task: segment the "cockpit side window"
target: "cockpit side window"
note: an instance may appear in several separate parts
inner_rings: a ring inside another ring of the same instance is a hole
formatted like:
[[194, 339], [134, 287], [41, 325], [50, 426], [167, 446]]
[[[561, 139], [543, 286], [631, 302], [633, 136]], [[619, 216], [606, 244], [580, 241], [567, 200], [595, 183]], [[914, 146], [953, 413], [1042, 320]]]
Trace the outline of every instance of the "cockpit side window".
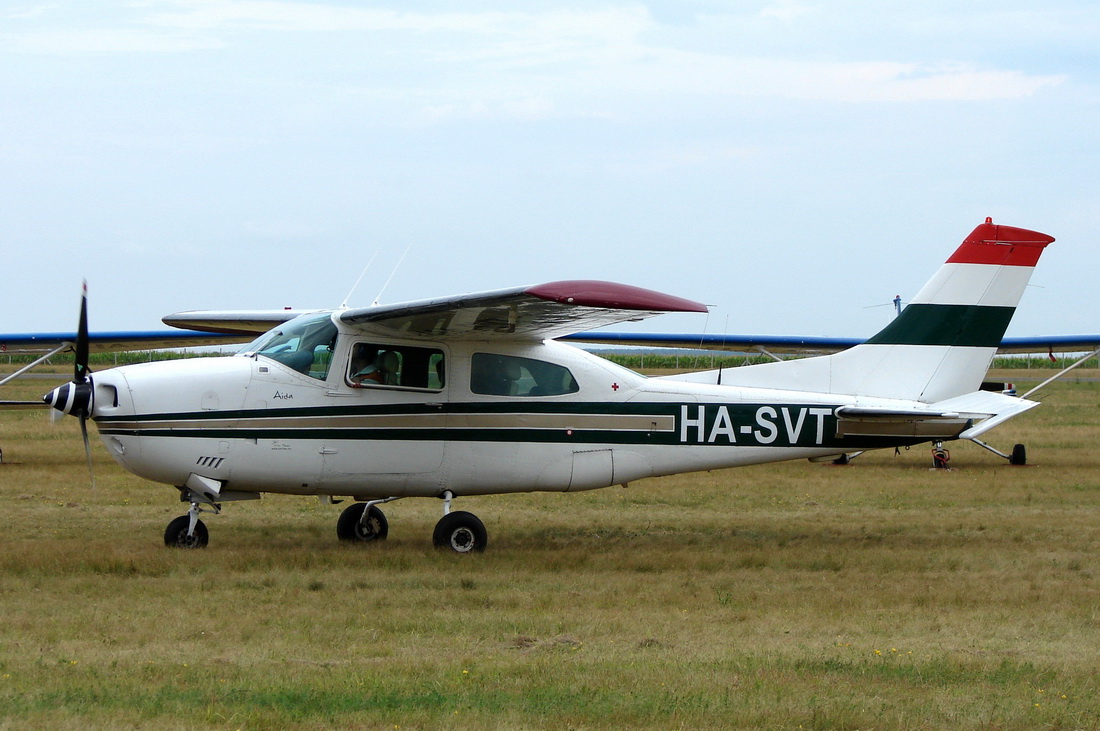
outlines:
[[474, 353], [471, 364], [471, 391], [476, 394], [525, 397], [556, 396], [578, 392], [579, 387], [571, 372], [563, 366], [539, 360], [514, 356], [484, 353]]
[[304, 315], [289, 321], [284, 325], [271, 331], [255, 341], [247, 349], [245, 354], [263, 356], [279, 362], [300, 373], [319, 380], [326, 380], [331, 364], [333, 351], [338, 331], [329, 314], [325, 313], [320, 315]]
[[445, 385], [444, 353], [439, 349], [400, 345], [392, 345], [360, 342], [353, 346], [346, 376], [347, 383], [354, 387], [370, 387], [385, 386], [437, 390], [441, 390]]

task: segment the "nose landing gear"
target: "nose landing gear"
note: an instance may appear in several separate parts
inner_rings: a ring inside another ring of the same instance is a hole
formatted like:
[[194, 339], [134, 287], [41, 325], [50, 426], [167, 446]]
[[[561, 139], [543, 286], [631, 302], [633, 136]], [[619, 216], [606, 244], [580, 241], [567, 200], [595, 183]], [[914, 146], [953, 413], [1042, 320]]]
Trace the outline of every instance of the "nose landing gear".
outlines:
[[[190, 501], [190, 508], [187, 514], [176, 518], [169, 523], [164, 534], [164, 542], [167, 547], [192, 549], [207, 547], [209, 536], [206, 526], [198, 517], [199, 513], [205, 510], [193, 496]], [[211, 512], [220, 513], [220, 506], [214, 503], [209, 503]]]

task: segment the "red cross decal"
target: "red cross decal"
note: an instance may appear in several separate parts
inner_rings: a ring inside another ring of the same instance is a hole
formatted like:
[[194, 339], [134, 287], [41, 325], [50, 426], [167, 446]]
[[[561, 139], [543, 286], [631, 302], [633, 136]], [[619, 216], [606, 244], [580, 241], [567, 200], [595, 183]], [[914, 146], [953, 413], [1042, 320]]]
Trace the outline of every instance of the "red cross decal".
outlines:
[[611, 387], [613, 391], [617, 391], [619, 388], [619, 384], [618, 386], [617, 382], [611, 385]]

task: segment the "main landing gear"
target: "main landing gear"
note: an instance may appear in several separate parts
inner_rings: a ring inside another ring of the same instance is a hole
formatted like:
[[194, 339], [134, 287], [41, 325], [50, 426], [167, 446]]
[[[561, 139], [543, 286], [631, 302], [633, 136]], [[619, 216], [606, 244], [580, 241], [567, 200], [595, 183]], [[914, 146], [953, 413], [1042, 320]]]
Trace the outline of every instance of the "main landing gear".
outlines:
[[[435, 547], [461, 554], [483, 552], [487, 544], [487, 532], [483, 523], [474, 514], [464, 511], [451, 512], [452, 492], [446, 491], [442, 497], [444, 501], [444, 515], [435, 526], [432, 539]], [[176, 548], [202, 548], [208, 545], [209, 536], [207, 528], [198, 515], [203, 512], [221, 513], [221, 505], [210, 498], [186, 489], [181, 489], [181, 501], [191, 503], [187, 513], [172, 520], [165, 530], [164, 541], [166, 546]], [[343, 511], [337, 522], [337, 537], [343, 541], [363, 543], [385, 540], [388, 534], [388, 522], [379, 505], [399, 499], [398, 496], [353, 504]], [[230, 497], [226, 499], [242, 499]]]
[[[448, 491], [443, 494], [444, 514], [433, 530], [433, 544], [436, 548], [447, 549], [462, 554], [484, 551], [487, 544], [487, 532], [483, 523], [474, 514], [464, 511], [451, 512], [452, 493]], [[337, 535], [340, 540], [364, 543], [386, 539], [388, 532], [388, 522], [378, 505], [399, 498], [388, 498], [353, 504], [344, 510], [337, 523]]]
[[364, 503], [356, 503], [348, 507], [341, 513], [337, 525], [337, 536], [341, 541], [363, 542], [382, 541], [388, 536], [388, 523], [383, 512], [376, 506], [387, 500], [377, 500]]

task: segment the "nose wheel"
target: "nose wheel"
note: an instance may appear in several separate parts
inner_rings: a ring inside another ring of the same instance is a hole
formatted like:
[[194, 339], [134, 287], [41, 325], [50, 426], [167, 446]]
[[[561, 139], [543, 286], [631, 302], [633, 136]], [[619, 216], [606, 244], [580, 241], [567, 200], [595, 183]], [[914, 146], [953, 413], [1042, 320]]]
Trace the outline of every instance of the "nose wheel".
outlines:
[[209, 537], [208, 530], [202, 521], [196, 519], [193, 529], [189, 529], [191, 521], [189, 514], [178, 517], [170, 522], [167, 527], [164, 536], [165, 545], [169, 547], [194, 549], [207, 546]]
[[[190, 508], [187, 514], [176, 518], [169, 523], [164, 534], [164, 542], [166, 546], [174, 548], [202, 548], [208, 545], [209, 534], [205, 525], [199, 518], [199, 513], [204, 511], [194, 493], [187, 492], [181, 494], [181, 500], [187, 501], [190, 497]], [[209, 512], [220, 513], [220, 506], [215, 503], [209, 503]]]

